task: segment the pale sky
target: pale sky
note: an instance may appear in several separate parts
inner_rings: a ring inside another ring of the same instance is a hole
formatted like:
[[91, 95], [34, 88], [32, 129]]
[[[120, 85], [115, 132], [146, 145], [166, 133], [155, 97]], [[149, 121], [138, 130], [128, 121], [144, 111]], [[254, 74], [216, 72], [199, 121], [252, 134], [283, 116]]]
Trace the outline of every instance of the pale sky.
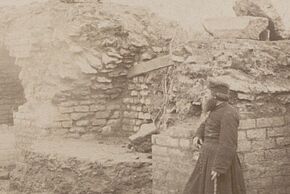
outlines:
[[11, 5], [22, 5], [27, 4], [32, 2], [41, 1], [47, 1], [45, 0], [0, 0], [0, 6]]
[[187, 28], [191, 28], [195, 30], [202, 29], [201, 24], [204, 19], [210, 17], [236, 16], [232, 8], [235, 0], [109, 0], [117, 3], [129, 5], [133, 5], [147, 8], [164, 18], [177, 21], [182, 25]]

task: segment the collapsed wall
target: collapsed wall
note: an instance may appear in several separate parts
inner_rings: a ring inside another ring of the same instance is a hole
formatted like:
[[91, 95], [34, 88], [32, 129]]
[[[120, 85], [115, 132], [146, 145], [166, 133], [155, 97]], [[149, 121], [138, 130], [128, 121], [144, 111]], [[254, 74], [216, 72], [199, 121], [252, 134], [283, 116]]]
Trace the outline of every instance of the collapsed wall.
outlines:
[[[126, 77], [128, 69], [135, 63], [148, 60], [168, 53], [168, 44], [173, 26], [163, 23], [153, 15], [143, 11], [135, 10], [122, 6], [93, 3], [84, 4], [78, 3], [60, 3], [56, 1], [52, 1], [45, 4], [34, 4], [15, 11], [7, 9], [2, 15], [3, 25], [1, 32], [3, 43], [9, 51], [10, 55], [16, 58], [16, 64], [21, 67], [20, 77], [27, 102], [22, 106], [14, 116], [15, 125], [21, 129], [26, 128], [42, 128], [54, 133], [77, 137], [86, 134], [100, 134], [105, 126], [110, 126], [112, 131], [121, 129], [126, 108], [122, 103], [128, 87], [128, 82]], [[129, 127], [123, 127], [127, 132], [134, 129]]]
[[[18, 153], [16, 168], [10, 174], [11, 188], [23, 193], [44, 192], [63, 193], [63, 191], [70, 193], [92, 193], [96, 192], [119, 193], [150, 193], [152, 185], [150, 155], [143, 154], [139, 155], [128, 151], [127, 147], [119, 142], [109, 142], [95, 139], [102, 136], [124, 136], [137, 130], [133, 125], [126, 125], [127, 113], [132, 108], [130, 103], [123, 100], [131, 94], [127, 77], [128, 69], [137, 63], [167, 54], [170, 39], [174, 25], [162, 22], [155, 15], [128, 7], [96, 2], [81, 3], [50, 1], [46, 3], [1, 10], [1, 22], [0, 38], [1, 42], [8, 51], [10, 56], [15, 58], [15, 64], [20, 67], [19, 78], [24, 91], [26, 101], [14, 114], [14, 128]], [[78, 188], [82, 182], [90, 179], [102, 182], [98, 186], [93, 181]], [[143, 123], [151, 122], [148, 117], [140, 116], [139, 121], [139, 126]], [[70, 146], [74, 140], [72, 138], [78, 139], [76, 148]], [[93, 174], [97, 167], [103, 169], [97, 174]], [[55, 146], [59, 142], [66, 142], [66, 145]], [[73, 156], [67, 156], [67, 150], [71, 150]], [[35, 149], [43, 146], [48, 150], [41, 150]], [[37, 144], [48, 140], [47, 145]], [[140, 114], [146, 110], [137, 108]], [[101, 156], [90, 157], [96, 153]], [[88, 157], [82, 158], [85, 153]]]

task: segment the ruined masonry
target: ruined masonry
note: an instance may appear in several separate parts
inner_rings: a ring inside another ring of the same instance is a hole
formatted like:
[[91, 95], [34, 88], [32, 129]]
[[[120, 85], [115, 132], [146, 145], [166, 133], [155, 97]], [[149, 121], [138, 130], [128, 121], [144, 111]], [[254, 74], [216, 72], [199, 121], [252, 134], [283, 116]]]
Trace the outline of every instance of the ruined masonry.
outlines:
[[[290, 48], [288, 40], [278, 41], [259, 41], [259, 32], [269, 30], [266, 26], [269, 19], [246, 17], [240, 20], [242, 33], [231, 38], [206, 36], [201, 40], [184, 38], [185, 34], [179, 33], [175, 37], [186, 40], [178, 44], [172, 41], [178, 25], [161, 20], [154, 14], [131, 7], [93, 1], [49, 1], [18, 8], [1, 8], [0, 13], [1, 73], [7, 77], [2, 76], [0, 81], [1, 95], [1, 130], [10, 143], [7, 147], [1, 144], [1, 149], [7, 157], [1, 161], [1, 166], [5, 173], [0, 174], [5, 181], [0, 186], [2, 190], [21, 193], [63, 193], [78, 194], [82, 193], [159, 194], [179, 194], [194, 166], [199, 153], [192, 146], [192, 136], [197, 126], [201, 110], [201, 98], [206, 87], [206, 79], [213, 76], [228, 82], [231, 90], [231, 102], [237, 106], [241, 114], [241, 122], [239, 132], [239, 153], [244, 171], [249, 194], [290, 194], [289, 182], [290, 178], [290, 132], [289, 128], [290, 118]], [[146, 146], [153, 144], [151, 153], [138, 153], [127, 148], [128, 137], [142, 129], [152, 131], [149, 126], [156, 126], [161, 133], [153, 135], [151, 140], [145, 142]], [[218, 34], [222, 33], [213, 20], [209, 20], [208, 27]], [[251, 21], [261, 23], [259, 30], [251, 31]], [[145, 72], [139, 69], [147, 65]]]
[[148, 87], [142, 78], [127, 79], [127, 74], [130, 67], [137, 63], [168, 54], [168, 46], [173, 25], [162, 21], [155, 16], [144, 11], [112, 4], [103, 4], [96, 2], [71, 2], [49, 1], [45, 3], [37, 3], [22, 7], [1, 9], [1, 26], [0, 31], [1, 53], [7, 61], [3, 63], [4, 72], [11, 69], [11, 76], [5, 81], [14, 83], [16, 87], [9, 87], [12, 91], [6, 91], [5, 95], [14, 96], [13, 102], [3, 103], [1, 110], [7, 110], [7, 120], [3, 129], [15, 134], [16, 151], [11, 152], [12, 159], [6, 158], [9, 165], [4, 163], [4, 171], [14, 166], [13, 171], [9, 173], [10, 190], [23, 193], [151, 193], [152, 187], [152, 170], [150, 154], [144, 154], [131, 151], [127, 148], [127, 137], [137, 131], [145, 123], [152, 122], [146, 106], [150, 101], [148, 97]]

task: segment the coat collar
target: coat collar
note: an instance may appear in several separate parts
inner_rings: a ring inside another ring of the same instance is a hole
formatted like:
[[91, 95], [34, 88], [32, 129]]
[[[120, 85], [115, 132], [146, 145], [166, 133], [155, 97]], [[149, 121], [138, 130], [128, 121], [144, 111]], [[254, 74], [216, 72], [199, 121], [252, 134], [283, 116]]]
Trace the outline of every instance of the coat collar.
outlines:
[[228, 102], [222, 102], [222, 103], [216, 106], [212, 111], [212, 112], [224, 107], [228, 105]]

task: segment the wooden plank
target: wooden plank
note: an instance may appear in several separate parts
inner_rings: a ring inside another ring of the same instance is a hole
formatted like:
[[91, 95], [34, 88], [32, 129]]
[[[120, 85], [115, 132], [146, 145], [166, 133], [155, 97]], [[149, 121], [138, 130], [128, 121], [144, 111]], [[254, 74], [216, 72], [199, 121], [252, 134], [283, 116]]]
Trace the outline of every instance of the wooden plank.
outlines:
[[127, 77], [130, 78], [137, 76], [141, 74], [147, 73], [158, 69], [173, 65], [173, 63], [170, 56], [169, 55], [165, 55], [167, 56], [164, 56], [154, 59], [151, 60], [140, 64], [138, 64], [130, 68], [128, 73]]

